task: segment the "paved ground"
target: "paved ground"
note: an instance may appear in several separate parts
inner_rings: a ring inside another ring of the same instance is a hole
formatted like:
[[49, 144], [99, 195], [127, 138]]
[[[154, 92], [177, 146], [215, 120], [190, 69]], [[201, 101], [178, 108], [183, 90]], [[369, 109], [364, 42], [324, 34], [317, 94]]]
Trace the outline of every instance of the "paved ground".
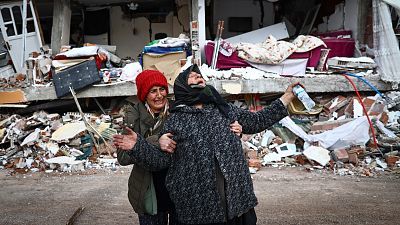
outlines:
[[[383, 176], [376, 178], [368, 178], [353, 176], [339, 177], [329, 173], [313, 172], [306, 172], [300, 168], [264, 168], [253, 176], [256, 193], [260, 202], [256, 208], [259, 224], [319, 224], [386, 224], [400, 224], [400, 177], [393, 175]], [[123, 168], [114, 172], [109, 170], [91, 171], [73, 175], [53, 173], [53, 174], [40, 173], [12, 176], [7, 176], [5, 171], [0, 171], [0, 224], [14, 224], [19, 225], [28, 224], [47, 225], [65, 224], [79, 206], [86, 207], [75, 224], [138, 224], [136, 216], [133, 212], [126, 197], [129, 168]]]

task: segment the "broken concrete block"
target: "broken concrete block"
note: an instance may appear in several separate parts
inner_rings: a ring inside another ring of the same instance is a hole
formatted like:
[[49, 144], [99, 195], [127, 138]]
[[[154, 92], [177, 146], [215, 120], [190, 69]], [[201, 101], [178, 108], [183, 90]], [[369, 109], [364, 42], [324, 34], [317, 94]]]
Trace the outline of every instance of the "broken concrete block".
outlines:
[[39, 128], [36, 128], [33, 132], [28, 135], [21, 144], [21, 146], [33, 144], [36, 141], [38, 141], [40, 130]]
[[327, 149], [321, 147], [315, 146], [311, 146], [309, 147], [303, 151], [303, 153], [308, 159], [313, 160], [317, 162], [321, 165], [324, 166], [329, 162], [331, 158]]
[[331, 130], [349, 122], [355, 120], [351, 118], [349, 119], [341, 120], [327, 121], [319, 122], [315, 122], [311, 127], [310, 133], [320, 133], [324, 131]]
[[249, 170], [250, 174], [256, 174], [258, 170], [256, 169], [258, 168], [249, 167]]
[[50, 142], [46, 144], [46, 147], [48, 151], [49, 151], [54, 155], [58, 152], [60, 148], [59, 148], [58, 144], [53, 142]]
[[81, 132], [85, 131], [86, 129], [84, 122], [79, 122], [75, 123], [69, 123], [64, 125], [55, 131], [52, 135], [51, 139], [57, 141], [68, 140], [75, 137], [77, 135]]
[[290, 156], [295, 155], [297, 154], [296, 150], [296, 146], [295, 144], [291, 144], [285, 143], [276, 147], [277, 152], [280, 157], [286, 157]]
[[272, 140], [275, 138], [275, 134], [272, 131], [268, 130], [263, 134], [261, 144], [261, 146], [266, 147], [270, 144], [271, 144]]
[[280, 162], [281, 160], [281, 158], [278, 153], [274, 152], [270, 152], [272, 153], [269, 153], [263, 157], [263, 163], [264, 165], [268, 163], [275, 162]]

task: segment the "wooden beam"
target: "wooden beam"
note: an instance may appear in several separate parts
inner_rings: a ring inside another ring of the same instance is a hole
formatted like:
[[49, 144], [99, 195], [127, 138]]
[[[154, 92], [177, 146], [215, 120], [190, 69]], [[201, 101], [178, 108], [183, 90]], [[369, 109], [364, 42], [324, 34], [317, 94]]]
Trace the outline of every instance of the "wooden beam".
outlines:
[[53, 20], [51, 40], [51, 46], [53, 54], [59, 53], [61, 46], [69, 44], [70, 34], [71, 12], [71, 7], [70, 0], [54, 0], [53, 11]]

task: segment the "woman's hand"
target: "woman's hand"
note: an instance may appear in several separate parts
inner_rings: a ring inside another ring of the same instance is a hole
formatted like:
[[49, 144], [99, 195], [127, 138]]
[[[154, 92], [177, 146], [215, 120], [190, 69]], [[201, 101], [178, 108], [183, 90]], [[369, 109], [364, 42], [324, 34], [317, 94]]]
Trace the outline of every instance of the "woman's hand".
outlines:
[[173, 134], [169, 133], [165, 133], [167, 134], [163, 134], [159, 139], [159, 142], [161, 150], [165, 152], [172, 153], [175, 151], [176, 145], [176, 143], [173, 139], [172, 141]]
[[122, 150], [127, 151], [131, 150], [135, 145], [137, 141], [137, 135], [134, 131], [127, 127], [125, 129], [127, 132], [128, 133], [123, 135], [117, 134], [118, 135], [113, 135], [113, 143], [117, 148]]
[[237, 122], [239, 121], [235, 121], [231, 124], [230, 125], [230, 130], [236, 134], [237, 136], [241, 136], [242, 132], [242, 126]]

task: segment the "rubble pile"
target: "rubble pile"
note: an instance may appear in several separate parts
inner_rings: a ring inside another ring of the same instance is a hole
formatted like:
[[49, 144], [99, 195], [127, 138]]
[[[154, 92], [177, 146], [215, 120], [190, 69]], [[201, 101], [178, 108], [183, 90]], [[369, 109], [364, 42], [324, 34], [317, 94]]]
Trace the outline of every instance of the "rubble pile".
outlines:
[[[55, 114], [49, 114], [43, 111], [39, 111], [28, 117], [22, 117], [18, 115], [2, 115], [0, 125], [0, 168], [12, 169], [12, 173], [16, 172], [20, 173], [35, 172], [40, 171], [51, 172], [56, 170], [64, 172], [70, 172], [81, 171], [90, 168], [115, 168], [116, 164], [116, 158], [115, 150], [111, 144], [112, 135], [116, 133], [119, 128], [118, 122], [122, 120], [117, 118], [112, 121], [109, 115], [84, 114], [85, 121], [79, 113], [73, 112], [69, 112], [64, 115]], [[90, 122], [90, 126], [87, 126], [84, 121]]]
[[[400, 114], [395, 100], [398, 92], [386, 93], [387, 99], [382, 99], [379, 95], [373, 96], [363, 96], [362, 101], [372, 122], [374, 130], [373, 136], [367, 119], [360, 107], [358, 97], [339, 95], [335, 97], [315, 96], [316, 106], [310, 111], [305, 110], [301, 103], [295, 102], [288, 106], [290, 116], [283, 119], [268, 130], [252, 135], [243, 135], [242, 139], [244, 151], [247, 155], [250, 169], [253, 174], [262, 167], [302, 166], [308, 170], [327, 170], [339, 175], [351, 175], [374, 176], [388, 172], [400, 172], [400, 162]], [[122, 114], [118, 113], [112, 116], [103, 114], [84, 113], [83, 118], [79, 112], [69, 112], [62, 115], [55, 113], [50, 114], [40, 110], [29, 117], [24, 117], [17, 115], [0, 115], [0, 168], [9, 169], [13, 172], [23, 173], [39, 171], [51, 172], [56, 171], [68, 172], [84, 170], [90, 168], [108, 168], [115, 169], [118, 165], [114, 148], [112, 144], [112, 135], [121, 132]], [[252, 111], [261, 110], [271, 98], [258, 95], [245, 95], [243, 99], [231, 101], [237, 106]], [[391, 101], [390, 110], [386, 101]], [[377, 145], [373, 144], [376, 138]]]
[[[375, 137], [377, 141], [376, 147], [367, 119], [362, 111], [356, 111], [358, 100], [352, 96], [337, 96], [328, 101], [323, 101], [313, 109], [321, 112], [316, 115], [310, 111], [308, 115], [291, 113], [290, 117], [285, 118], [266, 131], [253, 135], [246, 135], [242, 138], [244, 149], [249, 161], [250, 172], [255, 173], [263, 166], [279, 167], [288, 166], [301, 166], [309, 170], [327, 170], [339, 175], [375, 176], [390, 172], [396, 173], [400, 172], [400, 138], [399, 115], [398, 111], [389, 110], [384, 101], [377, 96], [368, 96], [362, 99], [368, 113], [372, 120]], [[254, 108], [254, 106], [243, 104], [245, 108]]]

